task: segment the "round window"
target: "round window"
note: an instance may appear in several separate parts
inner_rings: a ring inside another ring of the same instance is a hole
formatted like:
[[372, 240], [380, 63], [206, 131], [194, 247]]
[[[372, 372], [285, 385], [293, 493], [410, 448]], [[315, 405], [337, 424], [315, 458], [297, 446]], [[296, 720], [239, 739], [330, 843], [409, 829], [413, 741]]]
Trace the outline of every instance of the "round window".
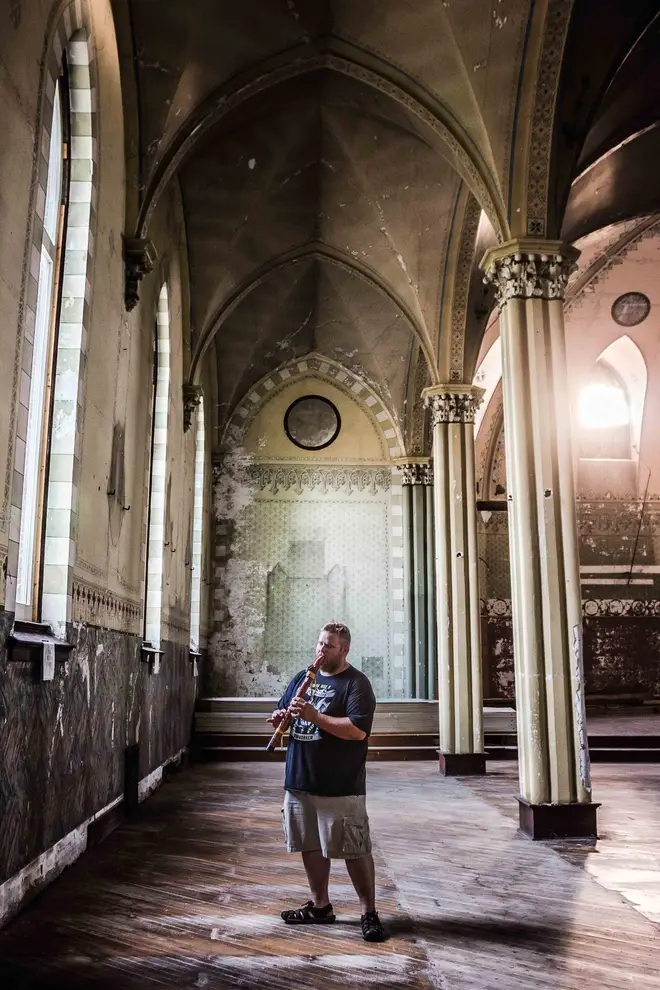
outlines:
[[319, 395], [308, 395], [295, 400], [286, 411], [284, 419], [284, 426], [286, 434], [295, 445], [305, 450], [320, 450], [332, 444], [339, 434], [341, 423], [339, 411], [331, 401]]
[[615, 301], [612, 307], [612, 317], [617, 324], [628, 327], [637, 325], [645, 320], [649, 313], [650, 309], [650, 301], [646, 295], [640, 292], [628, 292], [618, 297]]

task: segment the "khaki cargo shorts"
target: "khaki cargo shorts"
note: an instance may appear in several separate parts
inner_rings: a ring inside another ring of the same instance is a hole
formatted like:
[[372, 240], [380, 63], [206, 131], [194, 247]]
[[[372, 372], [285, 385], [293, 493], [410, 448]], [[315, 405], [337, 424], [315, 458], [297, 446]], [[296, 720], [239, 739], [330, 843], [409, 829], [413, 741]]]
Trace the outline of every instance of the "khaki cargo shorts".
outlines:
[[333, 797], [314, 795], [297, 791], [285, 791], [282, 818], [286, 845], [289, 852], [308, 852], [320, 849], [325, 857], [333, 859], [356, 859], [372, 852], [365, 795]]

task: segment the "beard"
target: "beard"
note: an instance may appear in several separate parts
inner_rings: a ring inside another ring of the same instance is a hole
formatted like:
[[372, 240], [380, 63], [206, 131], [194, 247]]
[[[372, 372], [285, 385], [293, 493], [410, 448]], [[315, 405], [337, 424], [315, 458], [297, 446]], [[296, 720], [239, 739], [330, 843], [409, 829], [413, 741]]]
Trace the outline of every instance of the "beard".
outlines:
[[328, 674], [332, 674], [338, 670], [342, 666], [343, 660], [342, 655], [334, 658], [326, 658], [322, 665], [322, 669], [326, 671]]

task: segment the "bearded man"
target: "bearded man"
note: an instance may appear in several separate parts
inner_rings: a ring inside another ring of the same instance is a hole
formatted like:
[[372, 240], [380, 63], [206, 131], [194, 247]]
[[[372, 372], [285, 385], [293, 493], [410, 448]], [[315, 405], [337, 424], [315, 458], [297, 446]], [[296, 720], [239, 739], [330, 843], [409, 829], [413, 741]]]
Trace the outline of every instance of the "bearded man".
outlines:
[[375, 875], [366, 805], [366, 757], [376, 704], [373, 690], [367, 677], [347, 662], [352, 637], [346, 624], [331, 622], [320, 631], [316, 654], [322, 661], [319, 672], [303, 697], [295, 698], [296, 693], [306, 675], [306, 671], [299, 672], [291, 681], [268, 721], [276, 728], [289, 711], [293, 717], [287, 749], [283, 819], [287, 850], [301, 854], [311, 893], [311, 900], [299, 908], [282, 911], [281, 915], [286, 924], [328, 924], [337, 920], [330, 901], [328, 886], [332, 859], [344, 859], [361, 907], [361, 927], [364, 941], [383, 942], [385, 934], [375, 906]]

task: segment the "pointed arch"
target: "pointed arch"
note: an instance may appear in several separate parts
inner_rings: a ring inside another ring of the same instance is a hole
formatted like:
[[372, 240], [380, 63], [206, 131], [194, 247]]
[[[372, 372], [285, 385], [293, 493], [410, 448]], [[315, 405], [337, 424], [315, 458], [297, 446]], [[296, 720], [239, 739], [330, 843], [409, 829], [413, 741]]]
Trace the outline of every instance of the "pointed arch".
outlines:
[[379, 434], [383, 448], [392, 460], [403, 455], [404, 444], [400, 425], [382, 399], [365, 380], [347, 369], [340, 363], [320, 353], [312, 353], [301, 359], [297, 359], [261, 379], [238, 403], [224, 430], [221, 443], [241, 446], [249, 426], [261, 408], [273, 395], [277, 388], [286, 387], [298, 379], [316, 376], [323, 378], [348, 395], [362, 406]]
[[302, 45], [288, 52], [284, 62], [281, 55], [270, 58], [219, 87], [189, 116], [164, 150], [148, 179], [136, 229], [136, 237], [147, 237], [150, 221], [156, 206], [169, 182], [191, 155], [199, 141], [221, 120], [254, 97], [288, 80], [322, 70], [333, 71], [352, 78], [384, 94], [402, 106], [427, 129], [434, 143], [442, 147], [444, 155], [465, 181], [490, 219], [499, 239], [507, 239], [509, 230], [504, 204], [497, 184], [478, 149], [460, 121], [448, 107], [406, 73], [353, 43], [329, 36], [320, 43]]
[[606, 367], [618, 377], [624, 388], [630, 411], [631, 443], [632, 458], [639, 460], [640, 444], [648, 377], [646, 363], [640, 349], [626, 333], [611, 343], [598, 357], [597, 363]]

